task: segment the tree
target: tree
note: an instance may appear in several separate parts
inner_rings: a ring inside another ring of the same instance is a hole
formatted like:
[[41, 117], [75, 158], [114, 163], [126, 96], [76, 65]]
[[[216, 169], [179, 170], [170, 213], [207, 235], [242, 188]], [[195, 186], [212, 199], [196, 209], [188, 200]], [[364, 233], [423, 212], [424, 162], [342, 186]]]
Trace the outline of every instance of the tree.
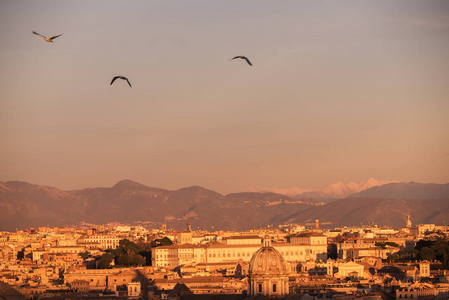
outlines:
[[161, 239], [156, 239], [155, 242], [157, 242], [161, 245], [159, 246], [168, 246], [173, 245], [173, 242], [167, 237], [165, 237]]
[[435, 259], [435, 251], [431, 248], [427, 247], [423, 247], [421, 250], [419, 255], [421, 260], [427, 260], [431, 261]]
[[116, 265], [129, 267], [130, 266], [139, 266], [146, 265], [148, 258], [148, 263], [151, 263], [150, 251], [146, 251], [146, 247], [140, 243], [140, 245], [132, 242], [127, 239], [124, 239], [119, 242], [119, 247], [113, 250], [108, 250], [113, 257], [115, 261]]
[[380, 247], [384, 249], [386, 248], [386, 244], [381, 242], [376, 242], [375, 245], [376, 247]]
[[107, 254], [103, 254], [97, 262], [97, 267], [100, 269], [106, 269], [111, 268], [111, 264], [115, 256], [109, 253], [105, 253]]
[[394, 277], [398, 280], [403, 278], [405, 277], [405, 273], [403, 272], [398, 268], [394, 266], [384, 266], [377, 272], [385, 274], [386, 273]]
[[385, 242], [385, 246], [386, 245], [393, 247], [398, 247], [400, 246], [396, 243], [392, 242]]
[[408, 253], [415, 259], [417, 259], [415, 258], [419, 255], [419, 251], [416, 249], [411, 249], [407, 251], [409, 252]]
[[401, 250], [396, 253], [399, 257], [400, 259], [404, 259], [407, 255], [407, 252], [405, 250]]
[[88, 251], [84, 251], [86, 252], [82, 252], [78, 254], [78, 255], [84, 259], [85, 260], [91, 256], [89, 255]]
[[338, 243], [342, 243], [344, 241], [344, 237], [340, 234], [338, 234], [335, 238], [335, 242]]
[[122, 255], [117, 258], [117, 265], [122, 266], [124, 266], [129, 267], [131, 264], [131, 260], [130, 255], [126, 254]]
[[431, 247], [435, 252], [436, 259], [442, 262], [443, 266], [448, 267], [449, 265], [448, 257], [449, 255], [449, 242], [440, 238], [436, 240], [433, 246]]
[[425, 247], [430, 247], [432, 246], [434, 242], [429, 240], [419, 240], [416, 245], [415, 248], [416, 250], [421, 251], [422, 248]]
[[389, 262], [397, 260], [399, 258], [398, 255], [392, 254], [394, 255], [390, 255], [387, 257], [387, 261]]
[[132, 253], [128, 253], [130, 254], [124, 254], [117, 258], [117, 264], [121, 266], [128, 266], [126, 267], [133, 266], [139, 266], [147, 264], [145, 258], [138, 254]]
[[430, 240], [421, 240], [416, 244], [415, 248], [419, 253], [419, 259], [424, 260], [437, 260], [441, 262], [445, 268], [449, 268], [449, 241], [440, 238], [434, 241]]
[[144, 248], [132, 242], [127, 239], [124, 239], [119, 241], [119, 247], [118, 247], [110, 252], [117, 256], [131, 252], [136, 253], [141, 252], [139, 251], [144, 251]]

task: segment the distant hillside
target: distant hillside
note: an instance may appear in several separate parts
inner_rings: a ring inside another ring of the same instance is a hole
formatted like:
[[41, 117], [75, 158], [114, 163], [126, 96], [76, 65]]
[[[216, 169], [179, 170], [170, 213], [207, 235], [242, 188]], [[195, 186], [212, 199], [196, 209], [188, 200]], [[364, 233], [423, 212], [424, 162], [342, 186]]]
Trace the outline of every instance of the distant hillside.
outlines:
[[82, 214], [83, 210], [82, 205], [77, 198], [64, 191], [52, 187], [35, 185], [23, 182], [12, 181], [6, 183], [0, 182], [0, 230], [12, 230], [45, 225], [56, 226], [62, 224], [70, 224], [76, 221], [75, 215]]
[[449, 206], [448, 185], [406, 183], [396, 183], [369, 189], [363, 192], [374, 196], [361, 198], [362, 192], [347, 199], [339, 200], [323, 205], [310, 199], [300, 199], [274, 193], [233, 193], [226, 196], [199, 186], [194, 186], [172, 191], [150, 187], [128, 180], [124, 180], [109, 188], [92, 188], [70, 191], [63, 191], [53, 187], [35, 185], [23, 182], [0, 182], [0, 230], [12, 230], [43, 226], [65, 226], [76, 225], [82, 222], [94, 224], [103, 224], [111, 222], [118, 222], [128, 224], [145, 224], [152, 227], [158, 227], [165, 221], [169, 228], [184, 229], [187, 223], [191, 223], [193, 229], [222, 230], [244, 230], [290, 223], [306, 223], [318, 218], [323, 222], [335, 222], [342, 225], [355, 225], [372, 222], [380, 225], [403, 226], [409, 212], [413, 223], [434, 223], [441, 224], [449, 219]]
[[295, 187], [290, 187], [292, 188], [263, 188], [259, 189], [251, 188], [245, 190], [245, 192], [249, 192], [266, 193], [275, 193], [285, 195], [290, 197], [294, 197], [303, 193], [311, 191], [312, 190], [308, 190]]
[[99, 224], [111, 222], [134, 223], [139, 222], [155, 227], [166, 221], [168, 228], [184, 229], [187, 223], [192, 223], [192, 228], [213, 229], [235, 229], [240, 230], [258, 228], [268, 220], [276, 216], [284, 217], [289, 214], [307, 209], [313, 205], [308, 201], [290, 198], [286, 196], [272, 193], [261, 194], [257, 193], [238, 193], [225, 196], [210, 190], [197, 186], [190, 187], [172, 191], [150, 187], [128, 180], [124, 180], [109, 188], [93, 188], [71, 191], [63, 191], [52, 187], [42, 186], [21, 182], [0, 182], [0, 230], [11, 230], [42, 226], [58, 226], [75, 225], [81, 222]]
[[349, 197], [354, 198], [378, 198], [401, 199], [430, 199], [449, 198], [449, 184], [427, 184], [412, 182], [408, 183], [404, 183], [392, 183], [381, 186], [377, 186], [360, 192]]
[[369, 178], [368, 180], [363, 182], [359, 183], [352, 182], [346, 183], [339, 182], [334, 184], [328, 185], [320, 189], [305, 192], [294, 197], [297, 198], [310, 198], [324, 200], [324, 202], [331, 202], [328, 200], [337, 199], [342, 199], [354, 194], [376, 186], [381, 186], [385, 184], [391, 183], [393, 181], [380, 181], [373, 178]]
[[375, 223], [380, 226], [387, 225], [395, 227], [400, 227], [405, 226], [405, 222], [409, 213], [413, 223], [431, 223], [442, 224], [449, 219], [449, 184], [442, 184], [402, 183], [396, 182], [372, 187], [350, 196], [348, 198], [335, 201], [322, 206], [310, 208], [306, 211], [293, 213], [286, 218], [272, 220], [274, 225], [285, 223], [305, 222], [309, 222], [318, 217], [323, 222], [333, 222], [343, 225], [355, 225], [371, 223]]
[[311, 222], [316, 218], [319, 218], [321, 222], [334, 222], [341, 225], [356, 225], [374, 223], [380, 226], [388, 225], [395, 227], [404, 227], [409, 213], [413, 224], [424, 223], [429, 223], [442, 224], [449, 219], [449, 198], [439, 199], [397, 199], [349, 198], [335, 201], [322, 206], [316, 206], [304, 211], [293, 213], [285, 218], [277, 219], [273, 219], [270, 224], [276, 226], [280, 224]]

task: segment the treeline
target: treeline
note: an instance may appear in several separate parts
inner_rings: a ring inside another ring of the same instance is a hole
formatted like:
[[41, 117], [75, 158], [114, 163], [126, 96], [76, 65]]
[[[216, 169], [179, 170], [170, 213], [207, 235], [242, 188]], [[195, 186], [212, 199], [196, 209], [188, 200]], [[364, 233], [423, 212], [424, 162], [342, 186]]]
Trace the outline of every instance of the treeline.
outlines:
[[145, 244], [137, 244], [132, 242], [127, 239], [123, 239], [125, 240], [120, 240], [119, 245], [116, 249], [108, 249], [107, 253], [103, 254], [97, 262], [97, 268], [103, 269], [106, 268], [111, 268], [112, 262], [114, 262], [114, 265], [120, 267], [143, 266], [151, 263], [151, 254], [150, 247]]
[[[119, 246], [115, 249], [107, 249], [105, 253], [96, 259], [96, 267], [99, 269], [103, 269], [115, 267], [133, 267], [151, 265], [151, 249], [155, 247], [172, 245], [172, 242], [169, 238], [165, 237], [164, 238], [155, 240], [149, 243], [140, 242], [136, 244], [127, 239], [119, 240]], [[80, 254], [85, 260], [89, 257], [89, 253], [85, 252]]]
[[419, 250], [418, 257], [419, 260], [424, 260], [433, 261], [435, 260], [440, 261], [445, 269], [449, 269], [449, 241], [440, 238], [434, 241], [426, 240], [421, 240], [416, 244], [415, 248], [418, 252]]

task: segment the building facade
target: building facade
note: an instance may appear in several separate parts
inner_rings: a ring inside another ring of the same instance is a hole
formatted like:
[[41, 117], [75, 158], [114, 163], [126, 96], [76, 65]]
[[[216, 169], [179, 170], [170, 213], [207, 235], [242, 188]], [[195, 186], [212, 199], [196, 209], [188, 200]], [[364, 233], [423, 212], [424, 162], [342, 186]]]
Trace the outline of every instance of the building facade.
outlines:
[[[229, 261], [236, 261], [241, 260], [245, 262], [249, 262], [256, 251], [258, 251], [263, 244], [233, 244], [229, 245], [223, 244], [195, 245], [186, 244], [182, 245], [161, 246], [152, 249], [152, 267], [172, 269], [180, 265], [196, 263], [219, 263]], [[278, 251], [288, 263], [308, 261], [323, 260], [327, 260], [327, 244], [318, 244], [314, 245], [306, 244], [280, 243], [275, 243], [271, 246]]]

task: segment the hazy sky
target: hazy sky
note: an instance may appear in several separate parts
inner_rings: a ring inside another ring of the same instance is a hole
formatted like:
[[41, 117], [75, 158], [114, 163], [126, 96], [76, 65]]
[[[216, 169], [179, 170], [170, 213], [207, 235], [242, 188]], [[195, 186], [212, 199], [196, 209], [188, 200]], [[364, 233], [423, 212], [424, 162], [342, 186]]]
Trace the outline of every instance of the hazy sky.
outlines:
[[[316, 188], [339, 181], [363, 181], [372, 176], [376, 179], [444, 183], [449, 182], [449, 1], [378, 0], [328, 1], [210, 1], [169, 0], [153, 1], [36, 1], [0, 0], [0, 181], [17, 180], [69, 189], [112, 185], [123, 179], [130, 179], [149, 186], [171, 189], [199, 185], [224, 193], [241, 191], [247, 188], [278, 187]], [[48, 36], [63, 34], [52, 43], [46, 42], [32, 31]], [[133, 88], [120, 79], [110, 86], [111, 79], [117, 75], [128, 76]], [[245, 55], [254, 63], [252, 68], [242, 60], [228, 60], [237, 55]]]

